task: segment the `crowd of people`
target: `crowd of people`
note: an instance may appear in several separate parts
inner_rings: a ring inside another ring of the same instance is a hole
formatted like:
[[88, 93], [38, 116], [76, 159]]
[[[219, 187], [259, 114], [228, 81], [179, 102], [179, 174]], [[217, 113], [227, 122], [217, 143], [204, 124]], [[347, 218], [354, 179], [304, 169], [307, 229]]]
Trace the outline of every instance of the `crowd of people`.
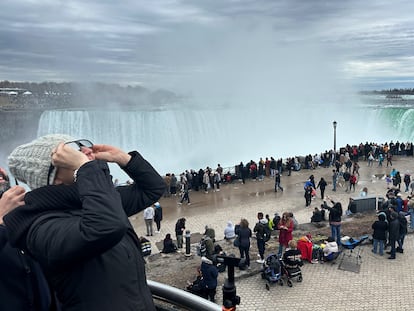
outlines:
[[[293, 247], [294, 218], [291, 212], [284, 212], [281, 217], [272, 218], [259, 212], [257, 216], [257, 221], [251, 229], [247, 220], [243, 218], [236, 226], [229, 220], [224, 230], [224, 238], [228, 240], [234, 240], [234, 246], [239, 249], [240, 258], [244, 259], [246, 269], [250, 269], [251, 261], [250, 255], [251, 239], [255, 236], [259, 258], [255, 261], [260, 264], [265, 264], [266, 242], [267, 237], [264, 228], [268, 228], [273, 232], [277, 231], [276, 235], [279, 243], [277, 254], [278, 258], [283, 258], [286, 251], [295, 252], [297, 248], [304, 252], [304, 239], [310, 249], [309, 261], [313, 263], [318, 262], [322, 263], [336, 259], [341, 250], [341, 227], [343, 214], [352, 214], [352, 197], [347, 209], [342, 207], [341, 202], [335, 202], [325, 194], [328, 185], [332, 185], [332, 191], [342, 191], [346, 193], [356, 192], [356, 187], [360, 174], [361, 160], [365, 161], [366, 166], [373, 167], [375, 162], [380, 167], [386, 159], [384, 165], [393, 166], [392, 157], [395, 155], [412, 156], [412, 144], [387, 143], [383, 144], [361, 144], [357, 146], [347, 146], [335, 154], [332, 151], [313, 156], [309, 155], [302, 159], [297, 157], [288, 159], [284, 164], [282, 159], [276, 160], [272, 157], [259, 160], [257, 164], [250, 160], [246, 166], [241, 162], [236, 168], [234, 174], [224, 173], [220, 165], [214, 170], [208, 167], [198, 171], [190, 170], [183, 173], [178, 184], [182, 183], [183, 178], [192, 190], [199, 191], [220, 191], [220, 183], [233, 182], [237, 178], [244, 184], [247, 179], [261, 181], [265, 178], [273, 178], [275, 182], [274, 191], [283, 191], [281, 180], [282, 173], [288, 177], [292, 171], [303, 169], [314, 169], [319, 166], [328, 167], [333, 167], [332, 181], [328, 182], [323, 176], [317, 182], [313, 173], [308, 180], [304, 181], [305, 199], [305, 205], [310, 207], [312, 202], [318, 195], [318, 189], [323, 203], [320, 207], [314, 207], [311, 222], [318, 223], [328, 221], [331, 231], [330, 236], [323, 242], [314, 243], [310, 236], [304, 236], [297, 246]], [[394, 168], [390, 174], [390, 187], [400, 189], [400, 185], [404, 182], [404, 192], [412, 193], [414, 189], [414, 184], [408, 171], [403, 176]], [[382, 254], [386, 245], [391, 245], [390, 258], [395, 258], [395, 252], [401, 252], [403, 241], [399, 235], [394, 242], [399, 246], [392, 250], [392, 239], [382, 243], [377, 234], [373, 232], [373, 252]], [[368, 195], [368, 187], [363, 187], [359, 193], [360, 197]], [[400, 214], [406, 216], [410, 211], [414, 214], [414, 205], [412, 209], [408, 207]], [[167, 197], [173, 195], [167, 188], [165, 195]], [[387, 218], [390, 223], [392, 216], [388, 212]], [[387, 238], [395, 236], [387, 232]]]
[[[1, 278], [0, 304], [2, 310], [29, 310], [33, 305], [36, 310], [156, 310], [146, 280], [143, 250], [148, 248], [147, 239], [137, 236], [128, 218], [143, 210], [147, 236], [153, 236], [153, 221], [160, 232], [163, 211], [159, 202], [160, 196], [173, 197], [180, 195], [179, 203], [190, 204], [190, 190], [207, 192], [220, 191], [220, 183], [250, 179], [260, 181], [266, 178], [275, 178], [275, 191], [283, 191], [280, 175], [287, 170], [287, 177], [295, 170], [316, 168], [317, 166], [334, 167], [332, 181], [334, 192], [342, 177], [346, 185], [345, 191], [354, 191], [359, 173], [359, 160], [361, 156], [371, 167], [376, 160], [381, 167], [386, 159], [386, 166], [392, 166], [393, 154], [413, 156], [413, 145], [409, 143], [361, 144], [357, 146], [346, 146], [338, 152], [331, 151], [312, 156], [288, 158], [285, 162], [272, 157], [237, 165], [234, 173], [225, 172], [219, 163], [214, 170], [210, 168], [182, 172], [178, 178], [172, 173], [162, 178], [148, 162], [136, 151], [128, 153], [114, 146], [94, 144], [90, 141], [59, 134], [40, 137], [16, 148], [8, 158], [9, 170], [15, 179], [28, 185], [30, 192], [18, 185], [12, 186], [5, 170], [0, 170], [0, 267], [2, 275], [16, 274], [14, 278]], [[295, 227], [295, 220], [292, 213], [285, 211], [281, 217], [270, 218], [259, 211], [255, 226], [250, 230], [248, 220], [242, 219], [235, 227], [231, 222], [226, 225], [225, 237], [234, 241], [246, 268], [250, 267], [250, 239], [255, 234], [260, 258], [257, 262], [264, 265], [266, 243], [272, 230], [278, 230], [278, 255], [282, 257], [297, 256], [292, 233]], [[377, 222], [373, 223], [374, 241], [373, 252], [381, 255], [386, 245], [390, 245], [390, 260], [404, 251], [404, 220], [407, 213], [414, 216], [414, 205], [411, 198], [402, 199], [401, 182], [405, 184], [405, 192], [413, 193], [414, 185], [408, 177], [392, 171], [389, 178], [392, 185]], [[207, 227], [203, 237], [204, 243], [200, 249], [202, 258], [198, 279], [204, 296], [214, 302], [217, 283], [217, 273], [222, 268], [214, 257], [224, 253], [215, 242], [215, 230]], [[328, 210], [331, 235], [319, 257], [329, 257], [330, 246], [340, 245], [342, 205], [327, 198], [333, 206], [324, 201], [323, 210]], [[176, 245], [170, 234], [166, 234], [163, 244], [163, 253], [181, 251], [186, 224], [186, 218], [180, 218], [175, 225]], [[109, 162], [117, 164], [133, 181], [115, 188], [108, 166]], [[317, 186], [313, 176], [305, 190], [306, 206], [316, 194], [316, 189], [320, 189], [322, 199], [328, 183], [321, 178]], [[414, 217], [411, 217], [410, 227], [414, 229]]]

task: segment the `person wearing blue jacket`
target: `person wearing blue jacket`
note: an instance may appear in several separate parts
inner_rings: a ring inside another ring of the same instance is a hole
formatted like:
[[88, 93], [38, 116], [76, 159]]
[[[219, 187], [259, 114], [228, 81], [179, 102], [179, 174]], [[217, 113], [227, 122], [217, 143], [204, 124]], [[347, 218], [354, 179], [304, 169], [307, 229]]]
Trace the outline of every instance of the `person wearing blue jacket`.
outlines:
[[215, 298], [217, 283], [218, 272], [217, 267], [212, 263], [214, 262], [206, 257], [202, 257], [201, 271], [202, 275], [202, 287], [204, 291], [204, 296], [205, 298], [211, 300], [209, 301], [215, 302]]

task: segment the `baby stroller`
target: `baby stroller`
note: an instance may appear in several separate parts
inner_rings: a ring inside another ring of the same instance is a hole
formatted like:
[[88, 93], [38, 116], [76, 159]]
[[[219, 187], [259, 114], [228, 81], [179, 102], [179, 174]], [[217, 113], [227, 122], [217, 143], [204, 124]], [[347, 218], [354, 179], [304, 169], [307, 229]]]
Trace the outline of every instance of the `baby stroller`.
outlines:
[[273, 254], [270, 254], [266, 259], [264, 263], [263, 264], [262, 275], [261, 273], [262, 279], [267, 279], [266, 288], [268, 291], [270, 288], [269, 284], [272, 284], [279, 283], [279, 285], [283, 286], [282, 274], [280, 261], [277, 255]]
[[[283, 260], [280, 260], [281, 266], [282, 277], [286, 279], [286, 282], [289, 287], [291, 287], [293, 286], [292, 279], [296, 279], [297, 282], [301, 282], [304, 280], [303, 279], [300, 266], [299, 264], [294, 267], [289, 267], [285, 264]], [[304, 263], [300, 264], [303, 265], [303, 264]]]

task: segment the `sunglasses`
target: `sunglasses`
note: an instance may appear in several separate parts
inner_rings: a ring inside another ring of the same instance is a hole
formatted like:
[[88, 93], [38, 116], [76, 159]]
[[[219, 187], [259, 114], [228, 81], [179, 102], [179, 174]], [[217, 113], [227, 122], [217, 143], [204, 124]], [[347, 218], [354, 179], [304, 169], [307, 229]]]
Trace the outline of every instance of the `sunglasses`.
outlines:
[[80, 139], [78, 140], [67, 142], [64, 144], [74, 149], [81, 151], [81, 149], [82, 147], [91, 148], [93, 147], [93, 143], [90, 141], [86, 139]]
[[[82, 151], [82, 147], [88, 148], [92, 148], [93, 147], [93, 143], [90, 141], [86, 139], [80, 139], [78, 140], [67, 142], [64, 144], [76, 150], [81, 151]], [[51, 163], [49, 167], [48, 175], [47, 180], [47, 185], [49, 185], [51, 184], [50, 177], [55, 168], [53, 164]]]

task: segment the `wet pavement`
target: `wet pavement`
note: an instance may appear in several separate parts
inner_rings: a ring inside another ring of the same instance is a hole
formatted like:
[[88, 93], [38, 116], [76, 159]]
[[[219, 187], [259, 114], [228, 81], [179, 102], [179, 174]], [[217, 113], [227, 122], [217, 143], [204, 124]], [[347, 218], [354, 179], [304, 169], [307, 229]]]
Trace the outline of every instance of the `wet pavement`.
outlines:
[[[369, 246], [360, 246], [363, 250], [361, 255], [362, 263], [358, 273], [338, 269], [338, 265], [305, 264], [303, 268], [304, 282], [294, 283], [292, 287], [273, 285], [268, 292], [259, 274], [248, 272], [249, 276], [237, 281], [237, 292], [243, 298], [238, 310], [308, 310], [322, 309], [345, 310], [410, 310], [414, 304], [414, 297], [411, 293], [414, 275], [410, 273], [414, 240], [411, 233], [407, 238], [404, 254], [398, 254], [396, 260], [388, 260], [386, 256], [381, 257], [372, 253]], [[203, 232], [205, 224], [215, 228], [217, 239], [222, 239], [226, 222], [231, 219], [235, 224], [242, 217], [248, 219], [251, 228], [256, 221], [257, 212], [261, 211], [272, 216], [275, 212], [292, 211], [300, 224], [309, 222], [313, 207], [321, 205], [322, 199], [316, 198], [312, 203], [311, 208], [305, 208], [303, 185], [310, 174], [314, 174], [316, 183], [322, 176], [330, 184], [332, 168], [319, 168], [314, 170], [304, 170], [293, 172], [291, 177], [282, 176], [282, 185], [286, 191], [274, 193], [274, 180], [267, 178], [261, 182], [249, 181], [244, 185], [237, 181], [231, 184], [222, 185], [220, 192], [190, 192], [191, 205], [177, 205], [179, 197], [162, 198], [160, 202], [163, 208], [164, 217], [161, 232], [149, 238], [153, 243], [153, 252], [158, 252], [154, 242], [162, 240], [166, 233], [171, 233], [173, 237], [176, 219], [184, 216], [187, 220], [187, 228], [192, 232]], [[335, 200], [342, 202], [345, 210], [350, 196], [358, 196], [361, 188], [367, 186], [370, 195], [385, 196], [386, 182], [379, 177], [390, 171], [393, 167], [367, 167], [365, 162], [361, 162], [361, 174], [355, 193], [348, 194], [340, 185], [337, 192], [332, 192], [329, 184], [326, 193]], [[395, 157], [393, 166], [403, 174], [408, 170], [413, 171], [414, 162], [412, 158]], [[130, 218], [138, 234], [142, 235], [146, 232], [142, 213]], [[218, 289], [218, 302], [221, 298], [220, 288]], [[250, 257], [256, 260], [254, 252]], [[353, 235], [343, 231], [343, 235]]]

